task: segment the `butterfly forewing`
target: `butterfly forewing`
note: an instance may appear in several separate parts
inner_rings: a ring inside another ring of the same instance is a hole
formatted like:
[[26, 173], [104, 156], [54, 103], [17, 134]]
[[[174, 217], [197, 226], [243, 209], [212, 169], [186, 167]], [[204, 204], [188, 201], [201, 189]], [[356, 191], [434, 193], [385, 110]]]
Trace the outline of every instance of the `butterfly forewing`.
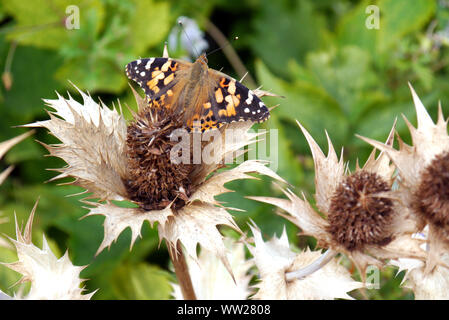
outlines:
[[176, 84], [176, 72], [185, 65], [181, 62], [173, 59], [165, 58], [147, 58], [134, 61], [126, 65], [126, 74], [128, 78], [136, 82], [144, 91], [149, 100], [153, 100], [163, 95]]

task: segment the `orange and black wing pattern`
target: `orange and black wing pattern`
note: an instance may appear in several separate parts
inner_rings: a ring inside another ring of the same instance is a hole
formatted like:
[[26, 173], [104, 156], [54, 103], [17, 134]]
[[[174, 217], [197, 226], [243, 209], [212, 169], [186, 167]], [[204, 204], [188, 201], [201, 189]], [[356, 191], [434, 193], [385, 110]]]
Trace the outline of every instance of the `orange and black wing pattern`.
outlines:
[[128, 78], [136, 82], [144, 91], [148, 100], [156, 107], [163, 106], [169, 108], [174, 104], [165, 102], [168, 100], [174, 99], [174, 87], [179, 80], [177, 74], [179, 70], [188, 68], [188, 64], [169, 58], [145, 58], [130, 62], [126, 67], [126, 74]]
[[237, 121], [245, 121], [262, 122], [268, 119], [270, 114], [266, 105], [249, 89], [239, 82], [229, 77], [223, 76], [219, 76], [217, 79], [217, 84], [210, 94], [211, 107], [218, 122], [221, 123], [229, 123]]
[[217, 71], [211, 69], [207, 70], [207, 75], [198, 77], [193, 85], [186, 86], [186, 80], [191, 81], [190, 74], [192, 64], [168, 58], [147, 58], [134, 61], [127, 65], [126, 72], [128, 78], [134, 81], [144, 90], [147, 97], [153, 107], [173, 108], [175, 110], [184, 111], [187, 116], [185, 122], [187, 129], [204, 132], [213, 129], [219, 128], [224, 124], [240, 121], [262, 122], [269, 118], [269, 111], [265, 104], [249, 89], [239, 82]]

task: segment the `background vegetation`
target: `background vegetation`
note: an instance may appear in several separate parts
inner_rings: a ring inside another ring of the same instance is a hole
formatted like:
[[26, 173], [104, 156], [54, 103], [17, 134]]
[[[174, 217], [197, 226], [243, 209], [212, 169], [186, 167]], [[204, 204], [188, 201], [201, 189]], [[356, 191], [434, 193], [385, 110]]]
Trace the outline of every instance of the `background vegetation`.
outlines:
[[[300, 120], [325, 151], [327, 146], [324, 130], [328, 132], [337, 151], [344, 147], [344, 155], [354, 169], [356, 157], [364, 162], [370, 150], [363, 142], [355, 137], [355, 133], [382, 140], [386, 138], [395, 118], [404, 113], [410, 119], [415, 119], [412, 101], [407, 85], [410, 81], [434, 117], [439, 98], [447, 114], [449, 99], [448, 63], [449, 55], [449, 1], [407, 0], [352, 1], [272, 0], [184, 0], [180, 1], [138, 0], [41, 0], [25, 1], [1, 0], [0, 5], [0, 70], [3, 74], [0, 89], [0, 142], [26, 131], [14, 126], [46, 119], [43, 98], [56, 99], [56, 91], [64, 95], [68, 92], [78, 100], [79, 96], [68, 81], [102, 99], [108, 106], [119, 100], [135, 106], [123, 68], [127, 63], [140, 57], [160, 56], [165, 42], [180, 16], [186, 16], [196, 20], [202, 30], [210, 29], [210, 23], [216, 26], [227, 39], [240, 38], [231, 44], [257, 84], [284, 97], [263, 99], [269, 105], [280, 105], [272, 113], [271, 119], [260, 127], [278, 129], [278, 173], [291, 183], [295, 192], [304, 191], [310, 200], [314, 190], [313, 162], [308, 147], [294, 120]], [[94, 299], [169, 299], [171, 289], [168, 283], [174, 279], [169, 270], [169, 259], [165, 246], [158, 247], [159, 242], [156, 230], [144, 224], [142, 236], [129, 252], [130, 232], [125, 231], [111, 248], [94, 257], [103, 235], [102, 217], [97, 216], [79, 220], [87, 212], [78, 201], [80, 196], [66, 197], [81, 190], [70, 186], [57, 186], [56, 182], [43, 183], [56, 175], [48, 169], [64, 166], [61, 160], [43, 156], [48, 153], [35, 139], [48, 143], [57, 142], [44, 130], [38, 130], [35, 135], [12, 149], [0, 163], [1, 170], [12, 164], [16, 165], [13, 173], [0, 188], [0, 206], [3, 216], [9, 217], [10, 223], [0, 224], [0, 232], [14, 237], [14, 211], [20, 221], [25, 221], [36, 199], [40, 197], [34, 228], [34, 242], [40, 244], [44, 232], [54, 250], [62, 254], [67, 248], [74, 265], [90, 265], [82, 274], [89, 291], [100, 288]], [[253, 219], [267, 237], [280, 233], [285, 224], [291, 241], [299, 247], [314, 244], [311, 239], [297, 237], [298, 230], [290, 223], [272, 213], [274, 208], [243, 198], [248, 195], [271, 195], [280, 193], [268, 180], [232, 183], [229, 187], [238, 191], [221, 197], [232, 206], [245, 209], [244, 213], [236, 212], [234, 216], [242, 229], [247, 230], [248, 218]], [[397, 299], [414, 298], [408, 290], [398, 288], [401, 278], [394, 269], [386, 269], [380, 289], [368, 291], [368, 298]], [[222, 50], [209, 56], [209, 66], [238, 78], [238, 74]], [[74, 4], [80, 8], [80, 29], [69, 30], [65, 29], [66, 7]], [[0, 288], [9, 294], [15, 289], [9, 287], [18, 280], [18, 274], [0, 266]], [[376, 4], [380, 10], [380, 26], [379, 30], [366, 28], [366, 6]], [[0, 248], [0, 262], [14, 261], [16, 257], [8, 250]], [[218, 46], [216, 37], [206, 33], [210, 51]], [[174, 57], [185, 57], [188, 53], [181, 47], [170, 54]], [[399, 118], [398, 131], [405, 137], [405, 123]]]

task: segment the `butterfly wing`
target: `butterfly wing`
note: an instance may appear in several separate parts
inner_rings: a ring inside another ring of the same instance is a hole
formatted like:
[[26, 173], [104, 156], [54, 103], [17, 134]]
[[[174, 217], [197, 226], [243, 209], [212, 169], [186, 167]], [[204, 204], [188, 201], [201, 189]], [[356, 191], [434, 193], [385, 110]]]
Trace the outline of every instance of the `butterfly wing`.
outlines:
[[147, 97], [154, 107], [164, 107], [182, 111], [186, 107], [186, 117], [185, 122], [188, 129], [199, 128], [202, 132], [220, 127], [224, 124], [239, 121], [248, 121], [261, 122], [269, 119], [269, 110], [261, 100], [249, 89], [239, 82], [213, 69], [209, 69], [206, 76], [199, 78], [192, 89], [186, 90], [186, 81], [189, 77], [192, 64], [190, 63], [168, 58], [147, 58], [134, 61], [127, 65], [126, 72], [128, 78], [134, 81], [144, 90]]
[[216, 79], [216, 85], [210, 94], [211, 108], [218, 123], [229, 123], [237, 121], [245, 121], [262, 122], [268, 119], [270, 115], [268, 108], [252, 91], [236, 80], [224, 75], [219, 74], [218, 73], [213, 75]]
[[190, 63], [168, 58], [146, 58], [130, 62], [126, 67], [126, 74], [128, 78], [136, 82], [144, 91], [149, 101], [151, 101], [154, 107], [158, 107], [162, 106], [168, 108], [172, 108], [176, 106], [177, 97], [179, 94], [176, 85], [180, 79], [179, 75], [190, 67]]

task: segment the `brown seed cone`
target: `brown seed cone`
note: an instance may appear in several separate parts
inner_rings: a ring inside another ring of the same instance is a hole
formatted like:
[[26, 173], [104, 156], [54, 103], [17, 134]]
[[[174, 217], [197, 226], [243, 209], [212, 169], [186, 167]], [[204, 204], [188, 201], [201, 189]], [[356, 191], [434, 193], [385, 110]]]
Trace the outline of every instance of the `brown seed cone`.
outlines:
[[366, 245], [386, 245], [392, 240], [391, 236], [388, 232], [393, 216], [393, 204], [390, 199], [377, 196], [375, 194], [390, 191], [388, 184], [377, 174], [361, 170], [347, 177], [345, 181], [337, 188], [333, 197], [332, 197], [328, 219], [329, 224], [328, 231], [337, 242], [349, 251], [361, 249]]
[[174, 114], [165, 108], [153, 108], [149, 106], [140, 110], [135, 119], [127, 128], [127, 153], [129, 174], [126, 181], [124, 181], [130, 198], [146, 210], [162, 210], [173, 201], [172, 208], [176, 209], [184, 206], [192, 192], [189, 175], [193, 168], [193, 164], [173, 163], [170, 158], [170, 151], [178, 141], [170, 141], [170, 135], [174, 130], [182, 128], [183, 124], [180, 116]]
[[440, 228], [443, 228], [448, 235], [449, 233], [449, 152], [444, 152], [443, 154], [437, 155], [433, 161], [423, 170], [419, 186], [414, 194], [414, 198], [413, 205], [416, 212], [429, 222]]

